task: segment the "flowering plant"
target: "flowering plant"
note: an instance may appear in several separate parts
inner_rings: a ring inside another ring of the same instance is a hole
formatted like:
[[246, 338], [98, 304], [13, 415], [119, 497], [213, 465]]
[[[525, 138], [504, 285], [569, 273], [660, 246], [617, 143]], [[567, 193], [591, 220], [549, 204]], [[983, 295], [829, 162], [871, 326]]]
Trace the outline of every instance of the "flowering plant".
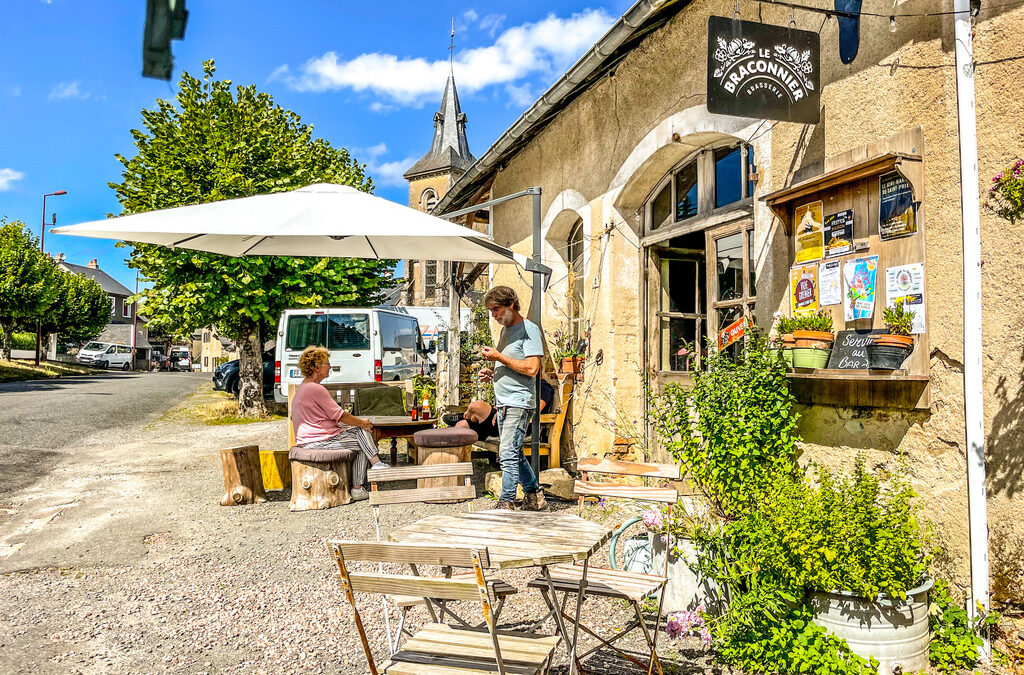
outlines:
[[998, 174], [994, 176], [988, 192], [986, 206], [998, 215], [1014, 223], [1024, 218], [1024, 159], [1017, 159], [1014, 163]]
[[690, 635], [698, 635], [705, 645], [710, 645], [712, 641], [712, 635], [705, 619], [705, 609], [703, 604], [693, 611], [677, 611], [669, 614], [665, 629], [668, 636], [674, 639]]
[[553, 333], [554, 343], [553, 358], [556, 363], [560, 363], [563, 359], [577, 358], [585, 356], [586, 352], [589, 335], [588, 333], [581, 338], [577, 339], [570, 331], [564, 328], [560, 328]]
[[664, 521], [662, 512], [659, 509], [651, 507], [646, 509], [643, 514], [643, 520], [644, 524], [649, 531], [657, 533], [663, 532], [664, 528]]

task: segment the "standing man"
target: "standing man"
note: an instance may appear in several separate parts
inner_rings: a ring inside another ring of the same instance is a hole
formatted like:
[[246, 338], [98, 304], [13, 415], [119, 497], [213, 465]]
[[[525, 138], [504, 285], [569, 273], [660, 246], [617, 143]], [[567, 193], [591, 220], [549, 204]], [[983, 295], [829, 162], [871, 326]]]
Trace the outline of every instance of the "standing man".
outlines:
[[535, 474], [523, 451], [525, 434], [534, 409], [534, 389], [535, 377], [540, 370], [543, 353], [543, 339], [539, 327], [520, 314], [520, 304], [516, 292], [508, 286], [496, 286], [485, 295], [484, 303], [492, 318], [502, 326], [497, 348], [483, 346], [482, 353], [485, 359], [494, 363], [494, 368], [482, 368], [479, 375], [482, 381], [493, 381], [497, 412], [496, 417], [500, 440], [498, 454], [499, 464], [502, 471], [502, 486], [497, 508], [513, 510], [517, 484], [522, 483], [524, 495], [523, 509], [531, 511], [542, 510], [546, 505]]

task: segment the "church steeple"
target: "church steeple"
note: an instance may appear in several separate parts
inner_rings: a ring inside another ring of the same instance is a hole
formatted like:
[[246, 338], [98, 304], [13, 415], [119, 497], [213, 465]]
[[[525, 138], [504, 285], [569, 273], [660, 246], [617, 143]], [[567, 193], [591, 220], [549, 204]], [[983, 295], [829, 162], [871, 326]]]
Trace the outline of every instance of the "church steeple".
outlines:
[[454, 78], [450, 73], [447, 81], [440, 108], [434, 115], [434, 134], [431, 149], [404, 174], [405, 179], [411, 180], [424, 174], [452, 170], [459, 174], [464, 173], [476, 160], [469, 150], [466, 129], [467, 116], [461, 110]]

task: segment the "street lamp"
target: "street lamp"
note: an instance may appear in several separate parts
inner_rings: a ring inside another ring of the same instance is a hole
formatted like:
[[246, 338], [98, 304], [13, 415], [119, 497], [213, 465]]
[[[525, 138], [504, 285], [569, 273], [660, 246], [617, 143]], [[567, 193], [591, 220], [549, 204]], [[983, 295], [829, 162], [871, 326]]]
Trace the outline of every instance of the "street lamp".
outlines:
[[[59, 190], [52, 193], [44, 194], [43, 199], [42, 220], [40, 244], [41, 252], [45, 253], [44, 243], [46, 223], [46, 198], [50, 196], [60, 196], [68, 194], [65, 190]], [[41, 320], [37, 320], [36, 344], [35, 363], [37, 368], [40, 364], [41, 350]], [[56, 222], [56, 214], [54, 212], [51, 222], [53, 226]]]

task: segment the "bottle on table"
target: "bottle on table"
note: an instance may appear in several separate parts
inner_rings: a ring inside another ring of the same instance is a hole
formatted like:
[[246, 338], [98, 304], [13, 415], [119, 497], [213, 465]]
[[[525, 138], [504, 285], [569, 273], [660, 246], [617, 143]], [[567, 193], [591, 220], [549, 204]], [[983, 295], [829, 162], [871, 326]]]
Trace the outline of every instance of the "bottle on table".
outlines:
[[424, 420], [429, 420], [431, 414], [429, 401], [428, 396], [424, 395], [422, 406], [421, 418]]

